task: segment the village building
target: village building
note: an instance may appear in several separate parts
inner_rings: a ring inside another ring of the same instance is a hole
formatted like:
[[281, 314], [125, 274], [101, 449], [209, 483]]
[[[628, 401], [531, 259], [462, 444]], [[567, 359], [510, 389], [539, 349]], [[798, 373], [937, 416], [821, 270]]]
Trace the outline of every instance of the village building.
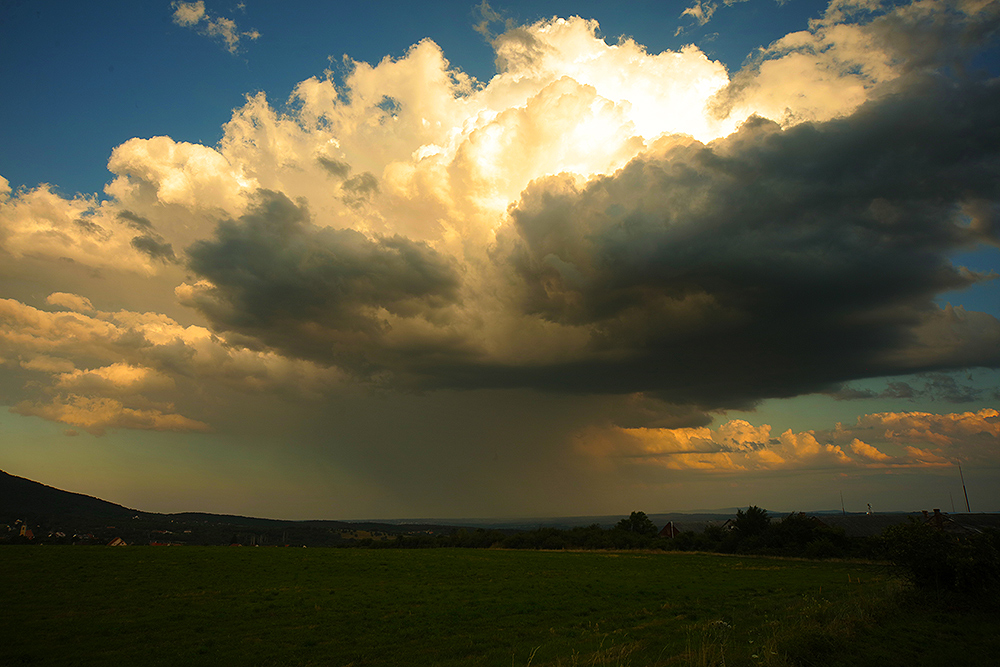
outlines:
[[659, 537], [670, 538], [674, 538], [681, 534], [681, 531], [675, 526], [673, 521], [668, 521], [664, 526], [659, 532]]

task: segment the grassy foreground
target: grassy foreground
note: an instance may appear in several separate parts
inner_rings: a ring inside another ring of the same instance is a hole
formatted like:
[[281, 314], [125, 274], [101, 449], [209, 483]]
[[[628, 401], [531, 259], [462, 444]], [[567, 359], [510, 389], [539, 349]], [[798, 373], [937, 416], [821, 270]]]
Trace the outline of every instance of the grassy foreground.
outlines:
[[[774, 665], [798, 663], [832, 664], [838, 645], [892, 604], [901, 586], [879, 567], [859, 563], [799, 561], [683, 553], [584, 553], [478, 550], [358, 550], [251, 548], [59, 547], [0, 547], [0, 664], [81, 665], [93, 664], [400, 665]], [[869, 635], [879, 645], [892, 644], [892, 637]]]

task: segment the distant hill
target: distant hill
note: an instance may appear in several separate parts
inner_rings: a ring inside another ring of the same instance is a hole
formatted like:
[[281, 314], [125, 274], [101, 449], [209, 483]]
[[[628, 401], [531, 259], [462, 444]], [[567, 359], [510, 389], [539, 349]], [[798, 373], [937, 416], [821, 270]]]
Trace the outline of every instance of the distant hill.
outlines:
[[82, 494], [65, 491], [0, 471], [0, 516], [20, 518], [20, 515], [31, 516], [54, 516], [98, 518], [105, 519], [125, 518], [136, 515], [137, 511], [120, 505]]
[[167, 514], [144, 512], [82, 494], [65, 491], [0, 471], [0, 525], [7, 524], [7, 532], [0, 532], [0, 542], [10, 541], [13, 523], [20, 519], [35, 532], [36, 542], [55, 543], [105, 544], [114, 537], [121, 537], [129, 544], [163, 543], [212, 545], [229, 544], [233, 541], [246, 544], [332, 546], [349, 544], [356, 540], [373, 539], [378, 540], [405, 534], [448, 534], [462, 526], [409, 523], [405, 525], [374, 522], [352, 522], [321, 520], [294, 521], [194, 512]]
[[[0, 471], [0, 519], [10, 520], [31, 517], [68, 517], [101, 520], [133, 517], [140, 514], [146, 520], [161, 519], [179, 523], [238, 526], [260, 530], [292, 525], [320, 527], [328, 529], [376, 530], [393, 533], [413, 531], [444, 532], [449, 529], [464, 527], [478, 527], [503, 530], [530, 530], [543, 527], [569, 528], [597, 523], [606, 529], [613, 526], [622, 516], [605, 516], [517, 519], [418, 519], [379, 521], [292, 521], [198, 512], [163, 514], [144, 512], [86, 495], [62, 490]], [[735, 514], [735, 509], [676, 514], [654, 514], [649, 517], [659, 526], [672, 519], [681, 529], [701, 530], [707, 522], [723, 520]]]
[[[324, 520], [295, 521], [195, 512], [167, 514], [145, 512], [82, 494], [62, 490], [0, 471], [0, 523], [19, 519], [80, 532], [109, 528], [108, 523], [115, 523], [119, 535], [126, 525], [137, 531], [149, 531], [185, 532], [199, 537], [201, 543], [220, 543], [236, 533], [271, 534], [272, 544], [292, 533], [300, 537], [299, 541], [318, 545], [330, 543], [331, 535], [354, 534], [447, 534], [460, 528], [482, 528], [512, 533], [543, 528], [565, 529], [596, 524], [606, 529], [612, 527], [623, 517], [619, 515], [507, 519], [419, 519], [379, 521], [346, 521]], [[910, 516], [920, 518], [919, 513], [881, 513], [877, 515], [832, 512], [807, 512], [819, 516], [829, 525], [841, 527], [850, 536], [876, 535], [890, 525], [907, 521]], [[658, 528], [670, 521], [681, 531], [702, 532], [708, 524], [721, 523], [737, 514], [735, 508], [693, 512], [655, 513], [647, 515]], [[974, 521], [978, 525], [989, 519], [989, 525], [1000, 525], [1000, 515], [952, 515], [957, 522]], [[788, 513], [771, 511], [772, 520], [780, 520]]]

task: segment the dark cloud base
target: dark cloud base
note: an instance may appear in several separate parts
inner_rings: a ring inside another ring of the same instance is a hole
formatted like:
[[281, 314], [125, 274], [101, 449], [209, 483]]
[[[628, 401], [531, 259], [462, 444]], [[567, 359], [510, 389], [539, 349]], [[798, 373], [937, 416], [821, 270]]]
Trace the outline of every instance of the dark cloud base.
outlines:
[[937, 294], [971, 285], [984, 278], [950, 263], [951, 253], [980, 243], [997, 244], [996, 221], [975, 216], [995, 209], [1000, 187], [1000, 88], [993, 82], [963, 85], [932, 77], [916, 78], [849, 117], [782, 130], [769, 120], [751, 119], [733, 136], [706, 145], [690, 141], [639, 157], [613, 176], [596, 179], [580, 189], [558, 175], [533, 183], [522, 196], [494, 251], [497, 262], [509, 264], [521, 285], [523, 310], [555, 322], [591, 327], [594, 358], [583, 363], [540, 370], [502, 369], [499, 376], [560, 389], [657, 392], [670, 400], [731, 407], [742, 402], [812, 392], [849, 379], [1000, 363], [1000, 322], [987, 315], [941, 310], [932, 303]]
[[199, 241], [188, 248], [188, 267], [213, 285], [192, 295], [188, 304], [200, 309], [218, 328], [251, 336], [288, 355], [346, 366], [360, 372], [377, 372], [378, 343], [389, 326], [379, 309], [401, 317], [423, 316], [432, 318], [458, 301], [459, 273], [453, 262], [423, 243], [414, 242], [399, 235], [371, 239], [353, 229], [321, 229], [312, 224], [305, 203], [296, 204], [279, 192], [259, 191], [255, 207], [237, 221], [226, 221], [219, 224], [214, 240]]
[[[1000, 322], [988, 315], [936, 307], [935, 295], [969, 286], [985, 278], [949, 262], [952, 253], [981, 244], [998, 244], [1000, 181], [1000, 87], [993, 81], [959, 82], [935, 75], [912, 75], [845, 118], [782, 129], [769, 121], [753, 117], [731, 136], [706, 145], [687, 138], [667, 138], [617, 172], [579, 186], [567, 175], [533, 181], [512, 209], [489, 254], [517, 315], [590, 330], [590, 345], [571, 362], [502, 363], [472, 352], [474, 345], [458, 334], [426, 347], [385, 351], [386, 322], [376, 314], [381, 311], [447, 328], [461, 302], [463, 276], [456, 263], [427, 245], [398, 236], [369, 238], [356, 231], [315, 228], [305, 208], [278, 193], [260, 192], [257, 206], [239, 220], [220, 223], [215, 238], [188, 248], [188, 268], [212, 283], [190, 299], [218, 328], [248, 335], [285, 354], [338, 365], [368, 377], [387, 373], [408, 387], [527, 387], [558, 392], [617, 394], [641, 392], [668, 403], [713, 409], [749, 407], [761, 399], [827, 391], [854, 379], [1000, 364]], [[325, 167], [341, 179], [348, 173], [332, 162]]]

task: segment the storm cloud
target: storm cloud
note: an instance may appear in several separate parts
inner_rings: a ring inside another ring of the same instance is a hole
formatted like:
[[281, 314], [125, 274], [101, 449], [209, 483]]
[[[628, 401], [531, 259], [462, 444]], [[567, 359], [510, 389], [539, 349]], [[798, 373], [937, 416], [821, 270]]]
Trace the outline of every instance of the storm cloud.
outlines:
[[[295, 203], [282, 193], [260, 190], [247, 214], [220, 223], [213, 238], [188, 247], [188, 266], [202, 281], [177, 288], [182, 302], [203, 312], [218, 330], [238, 332], [286, 354], [424, 388], [529, 388], [572, 393], [647, 394], [669, 414], [683, 404], [705, 410], [748, 407], [765, 398], [834, 391], [843, 382], [864, 378], [1000, 364], [1000, 322], [990, 315], [934, 305], [936, 296], [992, 278], [951, 263], [955, 251], [998, 243], [996, 215], [1000, 192], [1000, 87], [994, 81], [955, 81], [935, 74], [905, 76], [847, 117], [782, 127], [755, 115], [730, 136], [704, 144], [685, 135], [665, 135], [615, 173], [584, 180], [566, 173], [531, 181], [506, 214], [483, 263], [439, 251], [424, 241], [316, 225], [304, 201]], [[539, 350], [527, 358], [496, 352], [483, 323], [502, 320], [538, 328]], [[378, 193], [373, 176], [363, 190]]]
[[214, 239], [197, 242], [188, 248], [189, 268], [204, 279], [177, 289], [184, 302], [202, 311], [218, 328], [253, 336], [276, 349], [295, 356], [331, 362], [358, 369], [370, 367], [379, 358], [378, 345], [392, 327], [389, 317], [397, 321], [416, 318], [440, 324], [448, 320], [447, 312], [459, 299], [460, 276], [455, 264], [426, 245], [397, 235], [372, 239], [355, 230], [319, 228], [312, 224], [305, 204], [297, 205], [280, 193], [260, 191], [255, 207], [237, 221], [220, 222]]
[[[494, 260], [511, 266], [521, 290], [519, 304], [525, 311], [562, 325], [587, 327], [592, 334], [587, 371], [554, 368], [546, 381], [596, 391], [655, 391], [675, 401], [694, 401], [716, 406], [813, 391], [846, 379], [1000, 363], [1000, 322], [991, 316], [935, 307], [933, 297], [989, 278], [951, 264], [949, 255], [979, 243], [998, 244], [994, 215], [1000, 191], [1000, 88], [993, 83], [961, 85], [931, 77], [914, 82], [842, 119], [781, 129], [774, 122], [752, 117], [732, 136], [707, 144], [674, 137], [661, 149], [636, 158], [617, 173], [580, 185], [568, 175], [534, 181], [511, 211], [511, 223], [501, 232]], [[604, 380], [613, 368], [615, 381]]]

